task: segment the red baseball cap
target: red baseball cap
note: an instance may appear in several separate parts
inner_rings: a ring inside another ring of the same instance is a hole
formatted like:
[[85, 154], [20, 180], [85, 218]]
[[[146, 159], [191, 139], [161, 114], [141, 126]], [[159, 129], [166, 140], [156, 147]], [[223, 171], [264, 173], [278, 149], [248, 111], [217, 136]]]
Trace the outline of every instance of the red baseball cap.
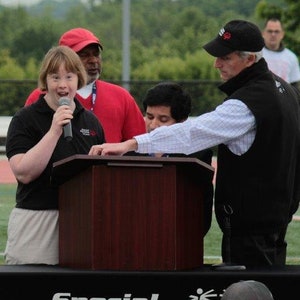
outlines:
[[98, 38], [90, 31], [83, 28], [74, 28], [64, 33], [61, 37], [59, 41], [59, 45], [67, 46], [69, 47], [76, 52], [78, 52], [81, 50], [85, 47], [91, 44], [97, 44], [103, 51], [103, 48]]

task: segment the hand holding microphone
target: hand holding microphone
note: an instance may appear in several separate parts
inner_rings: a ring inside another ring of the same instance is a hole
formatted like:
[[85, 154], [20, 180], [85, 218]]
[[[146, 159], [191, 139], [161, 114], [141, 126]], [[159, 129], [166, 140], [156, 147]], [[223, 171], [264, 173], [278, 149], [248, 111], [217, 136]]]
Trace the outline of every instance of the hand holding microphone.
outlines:
[[[72, 133], [72, 127], [71, 120], [70, 122], [64, 125], [63, 128], [64, 133], [64, 137], [67, 141], [71, 141], [73, 136]], [[59, 100], [59, 106], [66, 105], [70, 106], [70, 99], [66, 97], [61, 97]]]

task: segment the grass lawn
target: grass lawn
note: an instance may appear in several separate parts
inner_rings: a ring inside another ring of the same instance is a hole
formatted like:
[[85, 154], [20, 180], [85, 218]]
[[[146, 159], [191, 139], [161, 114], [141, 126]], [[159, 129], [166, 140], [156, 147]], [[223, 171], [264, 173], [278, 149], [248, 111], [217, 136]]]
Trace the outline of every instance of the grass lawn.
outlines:
[[9, 214], [15, 203], [15, 196], [16, 184], [0, 184], [0, 254], [1, 252], [0, 259], [0, 264], [3, 263], [3, 252], [4, 252], [7, 235], [6, 231]]
[[[15, 194], [16, 184], [0, 184], [0, 254], [0, 264], [3, 264], [3, 253], [5, 248], [6, 238], [6, 231], [9, 214], [15, 203]], [[204, 263], [208, 264], [221, 263], [220, 256], [221, 233], [219, 228], [214, 217], [210, 231], [207, 234], [204, 240]], [[291, 221], [287, 234], [286, 239], [288, 243], [288, 251], [287, 264], [300, 264], [300, 240], [299, 236], [300, 228], [300, 221]], [[300, 216], [300, 209], [298, 209], [297, 215]]]
[[[215, 218], [213, 218], [212, 226], [204, 240], [204, 257], [205, 255], [204, 261], [208, 264], [213, 263], [217, 263], [221, 262], [220, 259], [221, 251], [220, 247], [221, 243], [221, 233], [219, 228], [216, 222]], [[300, 229], [300, 220], [293, 220], [289, 225], [286, 237], [286, 240], [288, 244], [287, 253], [287, 264], [294, 265], [300, 265], [300, 239], [299, 235]], [[300, 217], [300, 207], [296, 214]]]

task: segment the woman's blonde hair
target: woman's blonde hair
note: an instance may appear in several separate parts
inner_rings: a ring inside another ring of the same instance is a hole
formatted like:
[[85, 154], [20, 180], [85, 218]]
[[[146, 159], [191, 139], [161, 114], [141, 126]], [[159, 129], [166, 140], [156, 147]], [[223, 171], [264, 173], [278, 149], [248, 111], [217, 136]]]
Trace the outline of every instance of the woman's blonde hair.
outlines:
[[44, 91], [47, 91], [47, 77], [49, 74], [53, 74], [58, 72], [60, 66], [63, 64], [68, 72], [76, 73], [78, 77], [78, 85], [77, 89], [79, 89], [84, 86], [85, 86], [87, 81], [87, 77], [85, 69], [78, 55], [70, 48], [66, 46], [57, 46], [52, 48], [51, 48], [45, 56], [41, 66], [38, 82], [39, 88]]

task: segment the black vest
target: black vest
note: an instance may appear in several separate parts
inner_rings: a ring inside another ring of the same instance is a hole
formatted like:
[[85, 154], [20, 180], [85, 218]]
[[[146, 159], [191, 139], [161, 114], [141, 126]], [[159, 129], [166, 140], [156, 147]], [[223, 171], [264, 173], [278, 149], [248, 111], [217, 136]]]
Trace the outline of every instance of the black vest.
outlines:
[[230, 204], [233, 210], [231, 218], [232, 234], [239, 234], [247, 232], [256, 233], [269, 233], [276, 232], [286, 226], [290, 220], [299, 202], [299, 198], [295, 194], [299, 180], [295, 182], [295, 177], [300, 172], [296, 170], [299, 163], [300, 128], [299, 109], [299, 96], [294, 88], [270, 72], [263, 58], [259, 62], [244, 70], [239, 74], [222, 85], [219, 88], [228, 95], [226, 99], [238, 99], [245, 103], [255, 116], [257, 129], [255, 139], [249, 150], [244, 154], [240, 156], [234, 154], [223, 144], [218, 147], [218, 166], [215, 197], [216, 209], [216, 215], [219, 225], [223, 228], [224, 213], [223, 208], [225, 204]]

